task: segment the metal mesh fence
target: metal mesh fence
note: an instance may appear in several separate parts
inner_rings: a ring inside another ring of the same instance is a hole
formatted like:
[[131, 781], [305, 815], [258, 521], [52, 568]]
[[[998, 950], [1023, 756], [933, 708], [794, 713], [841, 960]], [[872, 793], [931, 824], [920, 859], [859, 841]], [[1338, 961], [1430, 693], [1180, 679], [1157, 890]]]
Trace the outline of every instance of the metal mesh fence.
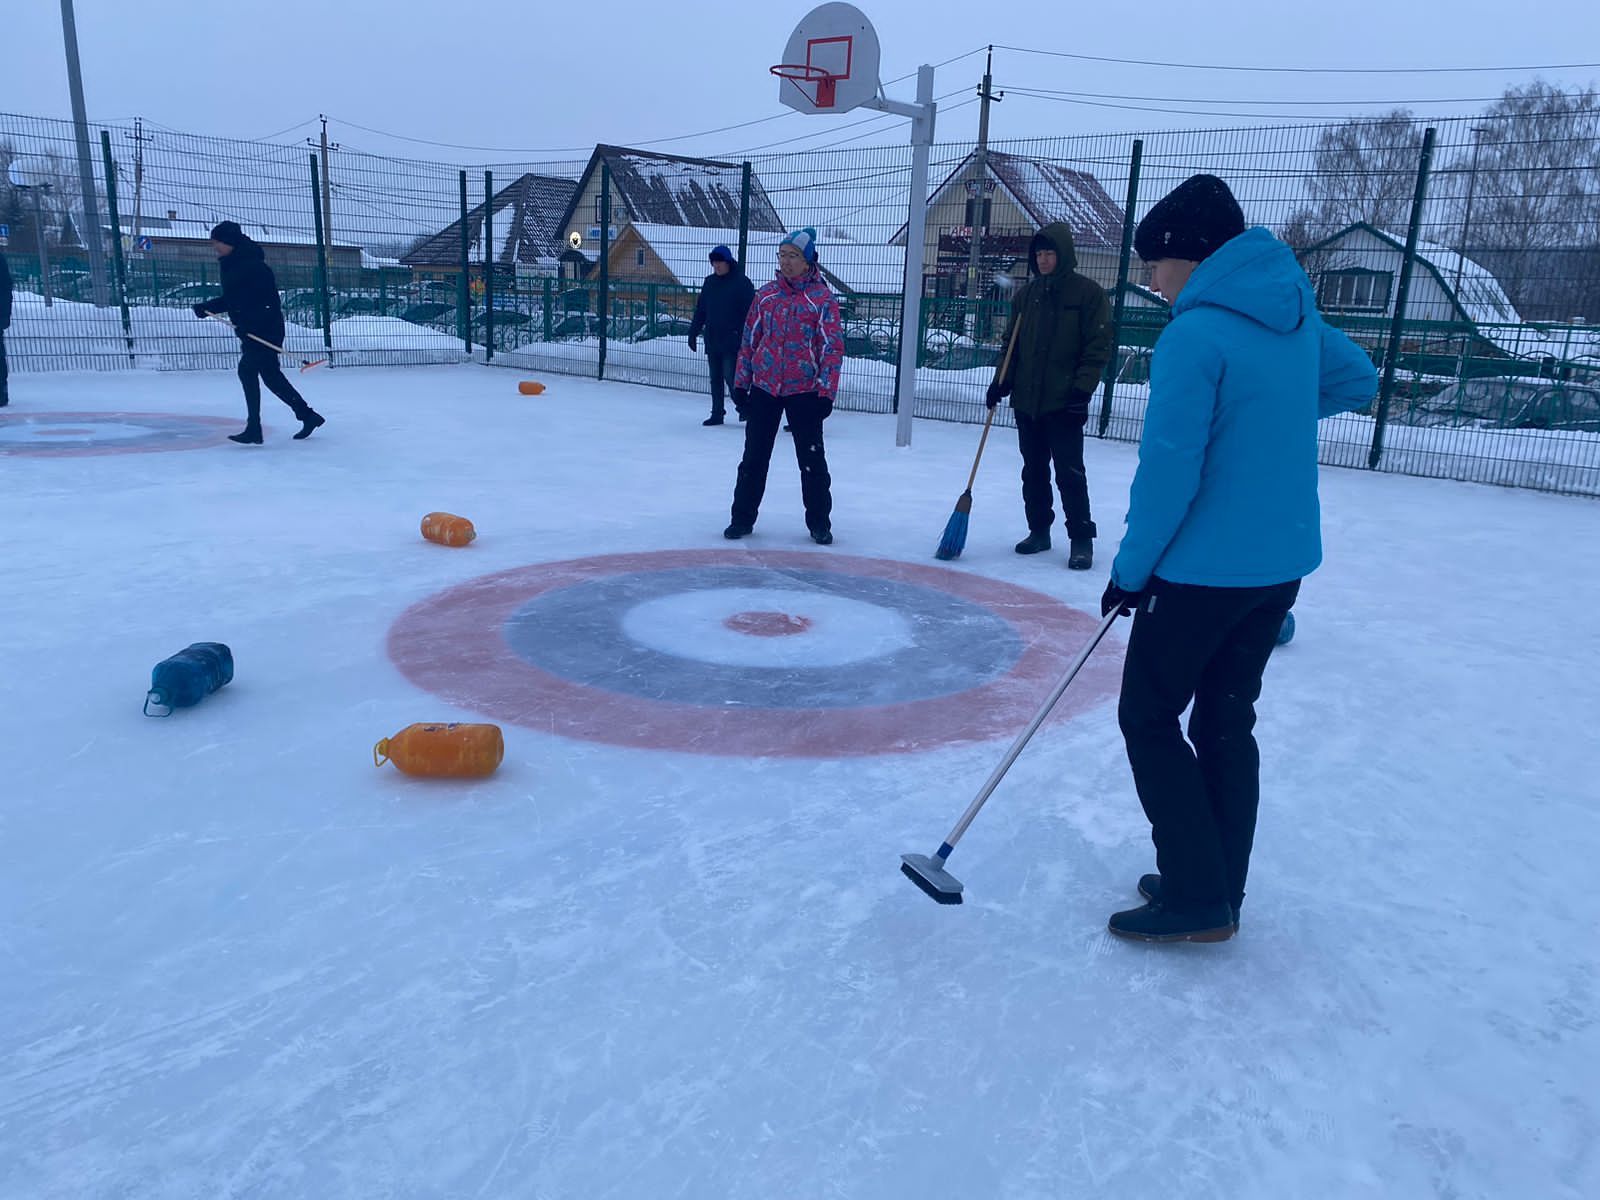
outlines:
[[[251, 142], [195, 136], [139, 122], [94, 127], [98, 234], [87, 228], [71, 123], [0, 114], [0, 221], [19, 298], [8, 344], [14, 370], [229, 367], [235, 356], [231, 330], [188, 312], [194, 301], [217, 293], [218, 267], [206, 235], [214, 221], [233, 218], [265, 246], [284, 297], [289, 351], [329, 353], [335, 365], [479, 361], [695, 390], [707, 388], [707, 365], [686, 340], [710, 248], [728, 244], [758, 285], [772, 276], [782, 231], [808, 225], [817, 231], [823, 271], [841, 301], [848, 359], [840, 408], [888, 413], [895, 403], [911, 150], [838, 144], [824, 151], [709, 160], [604, 146], [586, 159], [468, 165], [374, 155], [346, 142]], [[1543, 100], [1502, 116], [1426, 123], [1403, 115], [1369, 121], [935, 146], [925, 245], [912, 253], [912, 284], [922, 289], [917, 416], [977, 422], [1016, 286], [1028, 276], [1028, 242], [1041, 224], [1061, 219], [1073, 228], [1078, 269], [1108, 290], [1118, 315], [1118, 347], [1090, 426], [1103, 436], [1133, 441], [1141, 434], [1151, 355], [1169, 313], [1126, 250], [1133, 223], [1184, 177], [1207, 170], [1229, 181], [1252, 223], [1270, 226], [1298, 252], [1325, 315], [1364, 346], [1384, 372], [1384, 390], [1369, 408], [1322, 422], [1324, 463], [1600, 495], [1600, 133], [1593, 108]], [[104, 279], [96, 279], [86, 246], [97, 235], [106, 249]]]

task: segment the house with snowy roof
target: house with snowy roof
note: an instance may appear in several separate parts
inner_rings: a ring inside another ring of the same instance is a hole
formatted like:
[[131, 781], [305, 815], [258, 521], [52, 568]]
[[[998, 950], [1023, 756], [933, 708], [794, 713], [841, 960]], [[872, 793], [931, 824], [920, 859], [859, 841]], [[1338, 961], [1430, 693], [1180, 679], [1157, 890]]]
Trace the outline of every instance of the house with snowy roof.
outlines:
[[[1407, 332], [1406, 348], [1489, 359], [1511, 358], [1545, 367], [1565, 363], [1588, 369], [1600, 358], [1600, 331], [1586, 325], [1529, 323], [1521, 316], [1497, 277], [1479, 262], [1449, 247], [1420, 240], [1404, 318], [1422, 325]], [[1405, 237], [1358, 221], [1298, 253], [1316, 292], [1319, 308], [1359, 336], [1364, 329], [1377, 338], [1394, 314], [1405, 247]]]
[[[1094, 175], [1061, 163], [990, 149], [980, 170], [976, 151], [966, 156], [931, 195], [928, 205], [923, 261], [924, 296], [964, 296], [974, 227], [980, 229], [980, 275], [987, 280], [1000, 273], [1019, 279], [1026, 276], [1030, 241], [1042, 226], [1063, 221], [1072, 229], [1079, 270], [1109, 290], [1117, 284], [1124, 212]], [[905, 246], [907, 231], [903, 224], [890, 243]]]
[[[576, 180], [528, 172], [496, 191], [490, 200], [469, 210], [466, 219], [469, 271], [481, 275], [484, 252], [485, 214], [494, 242], [492, 254], [497, 274], [547, 276], [556, 275], [563, 250], [562, 222], [578, 186]], [[457, 220], [437, 233], [417, 243], [400, 260], [419, 279], [451, 280], [461, 273], [462, 220]]]
[[[601, 242], [602, 180], [608, 171], [610, 182], [610, 239], [618, 240], [626, 227], [635, 224], [653, 229], [696, 229], [700, 240], [714, 233], [724, 238], [733, 230], [730, 246], [737, 246], [744, 180], [744, 165], [599, 144], [580, 175], [569, 203], [558, 222], [563, 245], [564, 275], [582, 275], [598, 262]], [[760, 179], [751, 171], [747, 228], [753, 233], [784, 233], [784, 227]], [[716, 242], [706, 240], [703, 256]], [[696, 285], [706, 272], [702, 270], [693, 278]]]

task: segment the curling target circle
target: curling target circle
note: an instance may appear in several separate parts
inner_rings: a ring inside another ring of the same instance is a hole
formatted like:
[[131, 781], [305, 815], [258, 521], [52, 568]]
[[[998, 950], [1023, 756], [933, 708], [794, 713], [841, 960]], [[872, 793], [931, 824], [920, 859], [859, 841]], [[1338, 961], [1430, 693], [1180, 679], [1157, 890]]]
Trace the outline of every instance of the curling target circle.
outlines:
[[[512, 723], [604, 743], [714, 754], [833, 756], [910, 752], [1011, 735], [1027, 720], [1098, 622], [1039, 592], [952, 569], [818, 552], [765, 552], [743, 549], [612, 555], [523, 567], [468, 581], [415, 604], [397, 619], [387, 640], [391, 659], [412, 682], [463, 707]], [[1103, 652], [1084, 671], [1058, 710], [1069, 715], [1099, 704], [1117, 690], [1117, 664]]]

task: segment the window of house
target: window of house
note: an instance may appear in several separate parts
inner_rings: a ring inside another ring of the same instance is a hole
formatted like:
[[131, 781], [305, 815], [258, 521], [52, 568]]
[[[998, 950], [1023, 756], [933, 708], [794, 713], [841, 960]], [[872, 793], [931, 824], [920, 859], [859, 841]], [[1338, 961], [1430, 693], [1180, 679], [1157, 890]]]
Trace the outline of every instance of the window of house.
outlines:
[[642, 247], [636, 250], [636, 265], [642, 268], [645, 264], [645, 253]]
[[1352, 269], [1324, 272], [1319, 280], [1318, 295], [1319, 307], [1329, 311], [1386, 311], [1389, 305], [1393, 278], [1392, 272]]
[[602, 199], [601, 195], [597, 193], [594, 198], [594, 203], [593, 221], [594, 225], [599, 226], [603, 224], [602, 219]]
[[976, 226], [986, 230], [989, 228], [992, 208], [992, 198], [977, 199], [969, 197], [966, 202], [965, 215], [965, 224], [969, 227]]

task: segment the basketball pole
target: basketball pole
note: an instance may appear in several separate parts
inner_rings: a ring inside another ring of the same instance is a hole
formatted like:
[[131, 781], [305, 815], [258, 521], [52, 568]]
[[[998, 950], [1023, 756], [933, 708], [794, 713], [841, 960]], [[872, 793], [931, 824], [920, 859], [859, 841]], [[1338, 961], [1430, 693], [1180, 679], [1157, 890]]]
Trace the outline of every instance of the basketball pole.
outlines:
[[901, 448], [911, 445], [919, 344], [930, 151], [934, 136], [936, 109], [933, 97], [934, 67], [923, 64], [918, 71], [917, 99], [914, 105], [890, 100], [882, 95], [862, 106], [911, 117], [913, 156], [909, 198], [902, 321], [897, 392], [896, 445]]

